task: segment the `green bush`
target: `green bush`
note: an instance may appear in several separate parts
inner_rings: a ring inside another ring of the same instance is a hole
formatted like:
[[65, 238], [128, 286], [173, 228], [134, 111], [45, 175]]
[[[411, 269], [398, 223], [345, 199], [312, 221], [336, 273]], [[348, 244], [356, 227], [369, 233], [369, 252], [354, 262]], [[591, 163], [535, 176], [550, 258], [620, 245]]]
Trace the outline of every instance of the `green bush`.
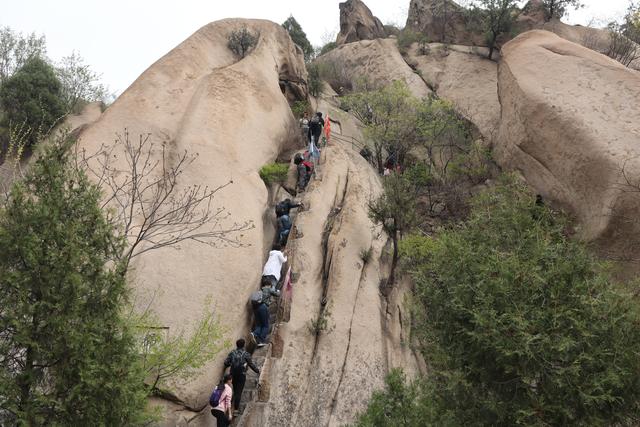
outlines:
[[320, 50], [319, 55], [323, 55], [329, 52], [337, 47], [337, 43], [332, 41], [325, 44]]
[[535, 197], [513, 178], [503, 178], [499, 186], [474, 198], [469, 219], [462, 224], [440, 232], [436, 238], [414, 237], [401, 242], [401, 253], [407, 258], [416, 285], [416, 334], [430, 367], [431, 392], [428, 425], [442, 425], [447, 419], [455, 425], [633, 425], [640, 396], [640, 335], [637, 299], [620, 291], [610, 280], [603, 266], [587, 250], [584, 244], [566, 237], [567, 221], [565, 217], [535, 203]]
[[258, 173], [267, 186], [273, 183], [282, 183], [286, 181], [289, 169], [289, 165], [284, 163], [272, 163], [263, 166]]
[[308, 89], [310, 94], [315, 97], [319, 96], [322, 92], [322, 78], [320, 74], [320, 68], [318, 64], [315, 63], [308, 66]]
[[29, 135], [26, 139], [27, 145], [33, 145], [40, 138], [60, 119], [65, 115], [65, 105], [62, 98], [62, 88], [53, 68], [43, 60], [37, 57], [33, 57], [27, 61], [23, 67], [5, 81], [0, 88], [0, 108], [4, 111], [2, 127], [22, 127], [29, 130]]
[[407, 50], [410, 48], [413, 43], [418, 42], [421, 38], [420, 32], [419, 33], [407, 28], [404, 28], [397, 37], [397, 44], [399, 49], [402, 54], [406, 54]]
[[303, 115], [305, 111], [309, 111], [310, 107], [310, 106], [309, 102], [305, 100], [300, 100], [302, 101], [296, 101], [291, 107], [292, 112], [294, 116], [294, 117], [298, 118], [302, 116]]
[[238, 56], [241, 58], [243, 58], [248, 54], [251, 49], [257, 45], [259, 38], [259, 34], [254, 34], [245, 27], [240, 28], [242, 29], [232, 31], [228, 37], [228, 48]]

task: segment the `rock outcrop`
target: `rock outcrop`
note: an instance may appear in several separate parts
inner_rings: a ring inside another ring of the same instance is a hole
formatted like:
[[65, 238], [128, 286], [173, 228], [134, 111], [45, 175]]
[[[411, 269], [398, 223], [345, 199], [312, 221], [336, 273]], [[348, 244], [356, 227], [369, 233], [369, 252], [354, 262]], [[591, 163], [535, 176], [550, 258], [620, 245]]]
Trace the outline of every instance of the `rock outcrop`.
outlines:
[[486, 48], [451, 45], [446, 48], [441, 44], [433, 43], [429, 45], [430, 52], [426, 55], [422, 54], [416, 44], [407, 52], [408, 60], [420, 73], [423, 79], [432, 90], [440, 97], [452, 102], [456, 109], [471, 122], [475, 124], [482, 135], [489, 139], [493, 137], [497, 131], [500, 115], [500, 107], [497, 91], [497, 63], [486, 59], [487, 52]]
[[376, 17], [372, 13], [368, 7], [360, 0], [348, 0], [339, 4], [340, 12], [340, 31], [336, 40], [337, 46], [362, 40], [369, 40], [386, 37], [386, 33], [382, 22]]
[[463, 7], [451, 0], [411, 0], [405, 28], [426, 35], [429, 42], [434, 42], [469, 45], [476, 45], [481, 46], [485, 44], [485, 40], [484, 35], [479, 32], [471, 30]]
[[356, 82], [360, 79], [366, 79], [368, 83], [378, 86], [387, 85], [398, 79], [405, 82], [414, 95], [421, 97], [428, 96], [431, 92], [423, 81], [407, 64], [398, 50], [396, 41], [392, 39], [376, 39], [350, 43], [339, 47], [318, 58], [318, 62], [335, 63], [351, 82]]
[[[149, 304], [171, 335], [183, 330], [189, 331], [198, 321], [210, 296], [225, 330], [225, 338], [231, 341], [246, 335], [250, 325], [245, 302], [258, 285], [267, 245], [271, 244], [273, 233], [271, 218], [263, 222], [265, 211], [270, 210], [267, 189], [258, 174], [260, 167], [274, 160], [292, 141], [287, 137], [289, 128], [296, 130], [298, 126], [286, 98], [294, 86], [306, 95], [306, 72], [303, 58], [283, 28], [269, 21], [228, 19], [206, 25], [148, 68], [104, 113], [99, 120], [81, 134], [80, 145], [90, 153], [97, 151], [101, 144], [110, 144], [125, 128], [136, 143], [139, 135], [150, 133], [156, 149], [152, 153], [153, 162], [162, 155], [160, 148], [163, 144], [170, 163], [184, 151], [198, 155], [178, 179], [178, 192], [199, 184], [213, 189], [232, 180], [230, 185], [216, 194], [213, 209], [224, 208], [231, 218], [221, 220], [220, 228], [231, 226], [233, 222], [253, 221], [255, 228], [245, 231], [241, 237], [242, 247], [211, 247], [191, 241], [181, 242], [179, 250], [166, 248], [149, 252], [135, 259], [133, 283], [137, 302], [143, 307]], [[190, 407], [204, 407], [225, 355], [221, 353], [218, 358], [207, 365], [190, 382], [172, 385], [172, 391]], [[244, 26], [260, 36], [257, 46], [242, 60], [237, 57], [226, 47], [229, 33]], [[122, 153], [116, 149], [117, 160], [122, 162]]]
[[623, 66], [611, 59], [545, 31], [535, 30], [521, 35], [505, 45], [499, 71], [498, 88], [502, 108], [500, 128], [495, 148], [495, 157], [504, 168], [518, 170], [539, 193], [573, 212], [581, 225], [579, 232], [584, 239], [602, 243], [603, 247], [620, 255], [637, 258], [639, 223], [636, 218], [640, 202], [637, 192], [630, 192], [621, 173], [624, 168], [631, 183], [637, 183], [640, 179], [638, 166], [640, 131], [640, 74]]

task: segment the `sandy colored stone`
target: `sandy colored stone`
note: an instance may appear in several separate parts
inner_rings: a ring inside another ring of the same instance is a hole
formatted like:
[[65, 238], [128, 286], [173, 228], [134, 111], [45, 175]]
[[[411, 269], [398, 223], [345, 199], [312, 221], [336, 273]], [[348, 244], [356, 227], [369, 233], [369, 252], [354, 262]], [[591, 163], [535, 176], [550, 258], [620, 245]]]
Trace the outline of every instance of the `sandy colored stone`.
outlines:
[[491, 139], [497, 131], [500, 115], [500, 105], [497, 92], [497, 63], [486, 59], [486, 48], [449, 45], [445, 55], [443, 45], [436, 43], [431, 43], [429, 54], [425, 55], [421, 54], [418, 44], [414, 44], [408, 53], [410, 60], [421, 73], [422, 77], [428, 85], [441, 98], [451, 101], [456, 109], [475, 125], [485, 137]]
[[[153, 159], [160, 155], [159, 147], [165, 143], [169, 160], [186, 151], [199, 155], [179, 179], [179, 190], [195, 185], [216, 187], [232, 180], [231, 184], [215, 197], [214, 208], [223, 207], [232, 216], [221, 224], [228, 227], [233, 222], [253, 221], [256, 227], [242, 234], [243, 247], [211, 247], [193, 242], [182, 242], [178, 248], [166, 248], [150, 252], [134, 260], [132, 281], [137, 303], [141, 308], [150, 303], [163, 325], [170, 327], [170, 334], [191, 329], [202, 315], [207, 299], [211, 299], [229, 342], [247, 334], [249, 329], [247, 303], [250, 294], [258, 287], [263, 263], [273, 236], [273, 227], [267, 189], [258, 174], [260, 167], [273, 160], [288, 147], [286, 128], [297, 125], [281, 87], [282, 81], [299, 82], [301, 87], [306, 87], [306, 72], [302, 56], [282, 27], [269, 21], [228, 19], [206, 25], [152, 65], [108, 108], [98, 121], [82, 133], [79, 144], [90, 152], [104, 143], [111, 143], [126, 128], [136, 142], [139, 134], [149, 133], [156, 146]], [[192, 380], [172, 385], [171, 390], [191, 407], [203, 407], [222, 370], [222, 362], [230, 348], [226, 346], [216, 359], [204, 367]], [[258, 46], [241, 61], [226, 47], [229, 32], [244, 26], [260, 36]]]
[[428, 96], [431, 91], [422, 80], [407, 64], [399, 52], [395, 39], [376, 39], [350, 43], [337, 48], [320, 57], [317, 61], [324, 62], [332, 62], [336, 63], [345, 70], [346, 74], [353, 82], [360, 78], [365, 78], [374, 85], [383, 86], [390, 84], [396, 80], [403, 80], [415, 96], [422, 97]]
[[339, 4], [340, 12], [340, 31], [335, 42], [340, 45], [357, 41], [374, 39], [386, 37], [385, 29], [381, 21], [376, 17], [372, 13], [365, 3], [360, 0], [348, 0]]
[[626, 160], [631, 180], [638, 181], [638, 164], [640, 132], [640, 73], [628, 69], [611, 59], [545, 31], [535, 30], [519, 36], [505, 46], [499, 70], [499, 92], [502, 108], [501, 122], [494, 156], [504, 168], [519, 171], [536, 191], [573, 212], [581, 225], [580, 236], [587, 240], [597, 240], [607, 248], [627, 256], [638, 252], [637, 241], [638, 222], [634, 219], [640, 206], [638, 195], [626, 192], [617, 184], [622, 181], [620, 172]]

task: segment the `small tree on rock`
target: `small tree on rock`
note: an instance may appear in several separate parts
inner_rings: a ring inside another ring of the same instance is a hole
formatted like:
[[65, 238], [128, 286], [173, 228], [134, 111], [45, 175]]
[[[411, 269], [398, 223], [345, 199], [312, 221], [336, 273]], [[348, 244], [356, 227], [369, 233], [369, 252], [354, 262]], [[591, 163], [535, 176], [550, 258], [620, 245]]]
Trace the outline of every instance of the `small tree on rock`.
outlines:
[[395, 281], [395, 272], [399, 255], [398, 249], [400, 239], [404, 233], [408, 232], [414, 224], [416, 220], [415, 199], [415, 190], [411, 182], [405, 177], [398, 173], [393, 173], [384, 179], [383, 186], [383, 193], [375, 200], [369, 202], [369, 217], [375, 223], [381, 225], [383, 229], [392, 240], [393, 246], [392, 262], [386, 286], [389, 290], [393, 285]]
[[249, 52], [252, 49], [257, 45], [259, 38], [259, 34], [255, 34], [250, 31], [245, 27], [240, 28], [242, 29], [232, 31], [228, 37], [228, 48], [241, 58], [244, 58]]
[[542, 7], [545, 13], [545, 19], [548, 21], [555, 18], [558, 19], [562, 18], [567, 13], [569, 8], [573, 8], [575, 9], [583, 7], [581, 0], [542, 0]]
[[478, 0], [479, 8], [476, 4], [474, 11], [480, 22], [482, 28], [485, 33], [489, 49], [488, 58], [492, 59], [494, 50], [497, 48], [496, 44], [500, 35], [511, 32], [514, 23], [517, 17], [518, 11], [518, 0]]

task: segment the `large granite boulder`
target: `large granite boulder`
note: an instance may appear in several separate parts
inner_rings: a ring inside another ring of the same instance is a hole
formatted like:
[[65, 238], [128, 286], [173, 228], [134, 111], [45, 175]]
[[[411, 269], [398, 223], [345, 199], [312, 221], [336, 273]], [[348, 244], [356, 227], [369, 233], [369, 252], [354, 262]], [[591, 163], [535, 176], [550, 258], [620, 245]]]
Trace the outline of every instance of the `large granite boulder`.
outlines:
[[337, 37], [336, 44], [341, 45], [362, 40], [368, 40], [386, 37], [386, 33], [383, 25], [381, 21], [373, 15], [369, 8], [360, 0], [348, 0], [339, 4], [340, 12], [340, 31]]

